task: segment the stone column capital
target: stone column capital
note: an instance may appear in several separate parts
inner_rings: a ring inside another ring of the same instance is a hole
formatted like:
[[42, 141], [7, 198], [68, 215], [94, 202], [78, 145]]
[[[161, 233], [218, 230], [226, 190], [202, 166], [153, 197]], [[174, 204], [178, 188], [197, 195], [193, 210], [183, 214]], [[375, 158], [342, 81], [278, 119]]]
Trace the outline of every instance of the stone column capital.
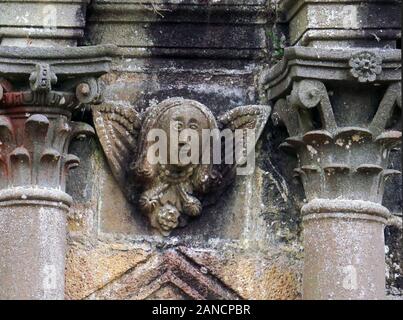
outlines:
[[289, 151], [297, 153], [299, 158], [299, 166], [295, 170], [296, 175], [300, 176], [304, 185], [308, 202], [315, 199], [336, 199], [363, 200], [380, 203], [382, 199], [385, 179], [390, 175], [398, 172], [387, 168], [389, 151], [400, 142], [401, 132], [396, 111], [401, 110], [401, 91], [399, 68], [401, 55], [399, 50], [361, 49], [337, 50], [295, 47], [286, 50], [284, 59], [263, 76], [263, 87], [267, 97], [275, 103], [273, 110], [273, 120], [275, 124], [284, 124], [290, 136], [284, 142], [281, 147]]
[[[64, 191], [67, 171], [79, 164], [79, 158], [67, 152], [70, 141], [77, 136], [94, 133], [93, 128], [87, 124], [70, 121], [73, 111], [83, 105], [96, 103], [100, 100], [101, 90], [97, 78], [107, 72], [111, 60], [108, 56], [114, 48], [109, 46], [97, 47], [60, 49], [54, 48], [34, 48], [0, 47], [0, 139], [0, 190], [0, 198], [7, 197], [7, 190], [12, 187], [16, 193], [23, 187], [29, 188], [21, 194], [42, 200], [40, 188], [54, 189]], [[68, 203], [67, 197], [59, 195], [60, 201]]]

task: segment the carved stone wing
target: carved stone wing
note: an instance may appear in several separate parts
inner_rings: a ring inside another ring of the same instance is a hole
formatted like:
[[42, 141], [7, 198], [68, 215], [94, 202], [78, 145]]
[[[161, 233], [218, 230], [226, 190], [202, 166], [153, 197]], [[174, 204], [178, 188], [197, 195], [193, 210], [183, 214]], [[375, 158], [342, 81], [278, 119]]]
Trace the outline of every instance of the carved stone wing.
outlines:
[[129, 107], [108, 103], [104, 103], [93, 107], [93, 118], [96, 130], [101, 144], [113, 174], [119, 184], [123, 187], [127, 187], [129, 174], [128, 170], [130, 165], [137, 153], [137, 138], [141, 129], [141, 115], [134, 109]]
[[238, 162], [234, 161], [234, 164], [239, 166], [245, 164], [248, 156], [254, 149], [257, 142], [266, 124], [271, 111], [270, 106], [256, 105], [251, 105], [247, 106], [242, 106], [231, 110], [218, 118], [218, 121], [222, 130], [226, 128], [230, 129], [234, 135], [234, 148], [238, 143], [242, 143], [239, 149], [242, 153], [243, 157], [237, 156]]
[[218, 117], [218, 121], [225, 127], [227, 127], [232, 130], [239, 129], [253, 129], [257, 131], [256, 137], [258, 139], [260, 135], [263, 130], [266, 123], [271, 112], [271, 107], [267, 105], [248, 105], [246, 106], [241, 106], [233, 109]]
[[[232, 131], [234, 139], [232, 148], [225, 149], [225, 145], [222, 146], [222, 163], [219, 167], [218, 170], [221, 176], [220, 185], [215, 187], [215, 194], [219, 195], [228, 185], [232, 183], [237, 172], [236, 169], [241, 166], [248, 166], [247, 161], [251, 159], [254, 155], [255, 146], [268, 120], [271, 110], [271, 106], [259, 105], [249, 105], [235, 108], [218, 117], [219, 126], [221, 130], [229, 129]], [[232, 164], [225, 163], [225, 158], [229, 151], [230, 155], [234, 161]], [[213, 201], [211, 199], [206, 201], [207, 203]], [[242, 135], [242, 139], [238, 138]]]

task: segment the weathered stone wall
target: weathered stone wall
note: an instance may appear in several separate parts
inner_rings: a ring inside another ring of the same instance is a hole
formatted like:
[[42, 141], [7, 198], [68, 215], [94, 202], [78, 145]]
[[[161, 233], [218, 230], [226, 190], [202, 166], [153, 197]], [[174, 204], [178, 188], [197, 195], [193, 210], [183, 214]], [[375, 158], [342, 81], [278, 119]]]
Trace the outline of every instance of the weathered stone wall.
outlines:
[[[258, 144], [258, 157], [255, 175], [248, 177], [238, 177], [235, 183], [213, 204], [206, 206], [201, 217], [191, 221], [187, 227], [176, 230], [167, 238], [162, 237], [150, 228], [147, 220], [135, 205], [129, 203], [113, 178], [97, 140], [77, 142], [72, 148], [82, 159], [82, 165], [70, 175], [68, 190], [76, 201], [69, 216], [69, 250], [67, 267], [66, 294], [67, 298], [187, 298], [192, 297], [263, 299], [295, 299], [299, 297], [302, 260], [302, 249], [299, 239], [298, 204], [302, 199], [299, 185], [279, 170], [279, 162], [288, 163], [277, 152], [271, 141], [277, 136], [269, 125]], [[262, 0], [240, 2], [236, 1], [181, 1], [174, 4], [124, 4], [95, 1], [87, 16], [86, 44], [114, 43], [120, 47], [117, 55], [114, 59], [112, 72], [103, 78], [105, 101], [119, 101], [141, 111], [167, 98], [179, 96], [200, 101], [211, 109], [216, 116], [237, 106], [259, 103], [257, 80], [261, 67], [268, 61], [267, 25], [272, 23], [273, 13]], [[175, 254], [180, 262], [178, 267], [165, 256]]]
[[[258, 143], [256, 170], [253, 176], [240, 178], [214, 203], [205, 208], [201, 217], [193, 220], [186, 228], [176, 230], [168, 237], [162, 237], [154, 231], [136, 206], [128, 201], [113, 177], [101, 148], [96, 138], [75, 142], [70, 150], [81, 157], [81, 166], [70, 174], [67, 189], [75, 201], [68, 218], [69, 231], [66, 276], [66, 299], [100, 299], [132, 298], [143, 299], [233, 298], [248, 299], [299, 299], [301, 295], [301, 279], [303, 256], [300, 209], [305, 202], [303, 188], [292, 173], [297, 159], [277, 149], [287, 133], [282, 129], [274, 128], [270, 120]], [[236, 106], [261, 103], [257, 80], [262, 68], [275, 63], [281, 56], [288, 39], [286, 32], [281, 26], [273, 26], [276, 17], [275, 4], [260, 0], [236, 1], [153, 1], [147, 4], [128, 2], [98, 0], [93, 2], [88, 11], [84, 45], [110, 43], [119, 45], [111, 73], [103, 77], [105, 100], [124, 104], [138, 110], [143, 110], [167, 98], [179, 96], [197, 100], [208, 106], [216, 116]], [[402, 281], [401, 268], [401, 177], [388, 181], [385, 204], [395, 215], [396, 219], [386, 229], [387, 284], [388, 295], [401, 296]], [[76, 119], [91, 121], [88, 112], [76, 113]], [[398, 149], [392, 159], [392, 166], [398, 168], [400, 163]]]

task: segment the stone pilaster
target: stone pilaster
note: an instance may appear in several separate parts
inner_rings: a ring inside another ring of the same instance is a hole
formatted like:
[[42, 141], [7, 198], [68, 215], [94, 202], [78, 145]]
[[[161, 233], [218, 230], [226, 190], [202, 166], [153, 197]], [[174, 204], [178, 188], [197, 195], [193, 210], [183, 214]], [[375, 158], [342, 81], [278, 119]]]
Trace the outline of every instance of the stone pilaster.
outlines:
[[65, 193], [66, 176], [68, 171], [79, 164], [79, 158], [69, 152], [69, 146], [72, 139], [94, 133], [92, 127], [86, 124], [71, 121], [73, 111], [89, 103], [96, 103], [101, 93], [97, 78], [108, 70], [111, 46], [59, 49], [53, 47], [43, 48], [26, 48], [7, 46], [0, 46], [0, 252], [0, 299], [64, 299], [64, 281], [66, 234], [66, 214], [72, 201], [71, 197]]
[[[389, 175], [400, 173], [388, 168], [389, 152], [401, 139], [399, 116], [401, 111], [400, 50], [396, 50], [397, 27], [385, 17], [386, 13], [396, 15], [397, 1], [357, 1], [347, 4], [342, 1], [307, 1], [281, 1], [282, 19], [290, 25], [290, 41], [294, 46], [285, 49], [283, 60], [262, 76], [262, 84], [267, 98], [275, 103], [273, 117], [274, 122], [285, 124], [289, 134], [282, 147], [296, 154], [300, 162], [295, 172], [301, 179], [305, 190], [307, 203], [302, 208], [305, 252], [303, 282], [303, 298], [308, 299], [383, 299], [385, 294], [384, 226], [390, 212], [381, 204], [385, 181]], [[350, 20], [341, 25], [336, 25], [346, 10], [350, 11]], [[368, 35], [372, 29], [373, 39]], [[377, 41], [381, 34], [387, 35]], [[382, 12], [382, 18], [375, 12]]]

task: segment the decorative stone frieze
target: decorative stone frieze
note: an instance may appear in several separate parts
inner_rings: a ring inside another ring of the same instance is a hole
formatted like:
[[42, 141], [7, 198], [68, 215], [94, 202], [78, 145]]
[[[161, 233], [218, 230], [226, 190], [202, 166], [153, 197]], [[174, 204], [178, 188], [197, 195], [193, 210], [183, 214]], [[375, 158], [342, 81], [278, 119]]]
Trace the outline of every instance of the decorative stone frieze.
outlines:
[[94, 133], [92, 127], [87, 124], [71, 121], [73, 111], [88, 103], [96, 103], [100, 96], [97, 78], [108, 71], [109, 57], [112, 47], [55, 49], [51, 48], [25, 48], [0, 46], [0, 228], [2, 235], [0, 239], [0, 259], [2, 263], [0, 270], [0, 297], [4, 299], [64, 299], [64, 270], [66, 231], [66, 214], [72, 201], [71, 197], [65, 193], [66, 178], [68, 171], [79, 164], [79, 157], [69, 153], [70, 142], [75, 138]]
[[[202, 210], [202, 197], [211, 192], [219, 193], [234, 179], [236, 166], [245, 164], [237, 155], [236, 147], [228, 151], [219, 139], [219, 153], [233, 152], [232, 162], [224, 164], [225, 157], [215, 164], [212, 157], [203, 162], [204, 153], [213, 154], [214, 142], [209, 137], [207, 144], [203, 137], [203, 130], [208, 130], [210, 136], [212, 130], [227, 129], [235, 135], [231, 138], [231, 145], [235, 145], [236, 129], [243, 134], [242, 156], [250, 153], [265, 125], [271, 108], [262, 106], [245, 106], [236, 108], [216, 119], [209, 109], [197, 101], [180, 98], [170, 98], [142, 113], [127, 107], [110, 104], [104, 104], [94, 107], [94, 121], [98, 135], [113, 173], [117, 180], [124, 189], [128, 198], [132, 197], [134, 182], [141, 186], [141, 194], [138, 201], [141, 209], [149, 218], [151, 225], [166, 236], [177, 227], [186, 225], [189, 218], [199, 216]], [[166, 144], [161, 146], [159, 153], [165, 152], [169, 155], [164, 162], [153, 163], [149, 151], [155, 143], [152, 130], [159, 130], [165, 133]], [[188, 138], [180, 135], [186, 129], [191, 129], [196, 134], [198, 153], [196, 161], [183, 163], [180, 157], [183, 148], [195, 154], [195, 150], [190, 149], [193, 141], [189, 142]], [[247, 136], [246, 129], [253, 130], [255, 140]], [[172, 157], [173, 153], [178, 158], [176, 163]]]

